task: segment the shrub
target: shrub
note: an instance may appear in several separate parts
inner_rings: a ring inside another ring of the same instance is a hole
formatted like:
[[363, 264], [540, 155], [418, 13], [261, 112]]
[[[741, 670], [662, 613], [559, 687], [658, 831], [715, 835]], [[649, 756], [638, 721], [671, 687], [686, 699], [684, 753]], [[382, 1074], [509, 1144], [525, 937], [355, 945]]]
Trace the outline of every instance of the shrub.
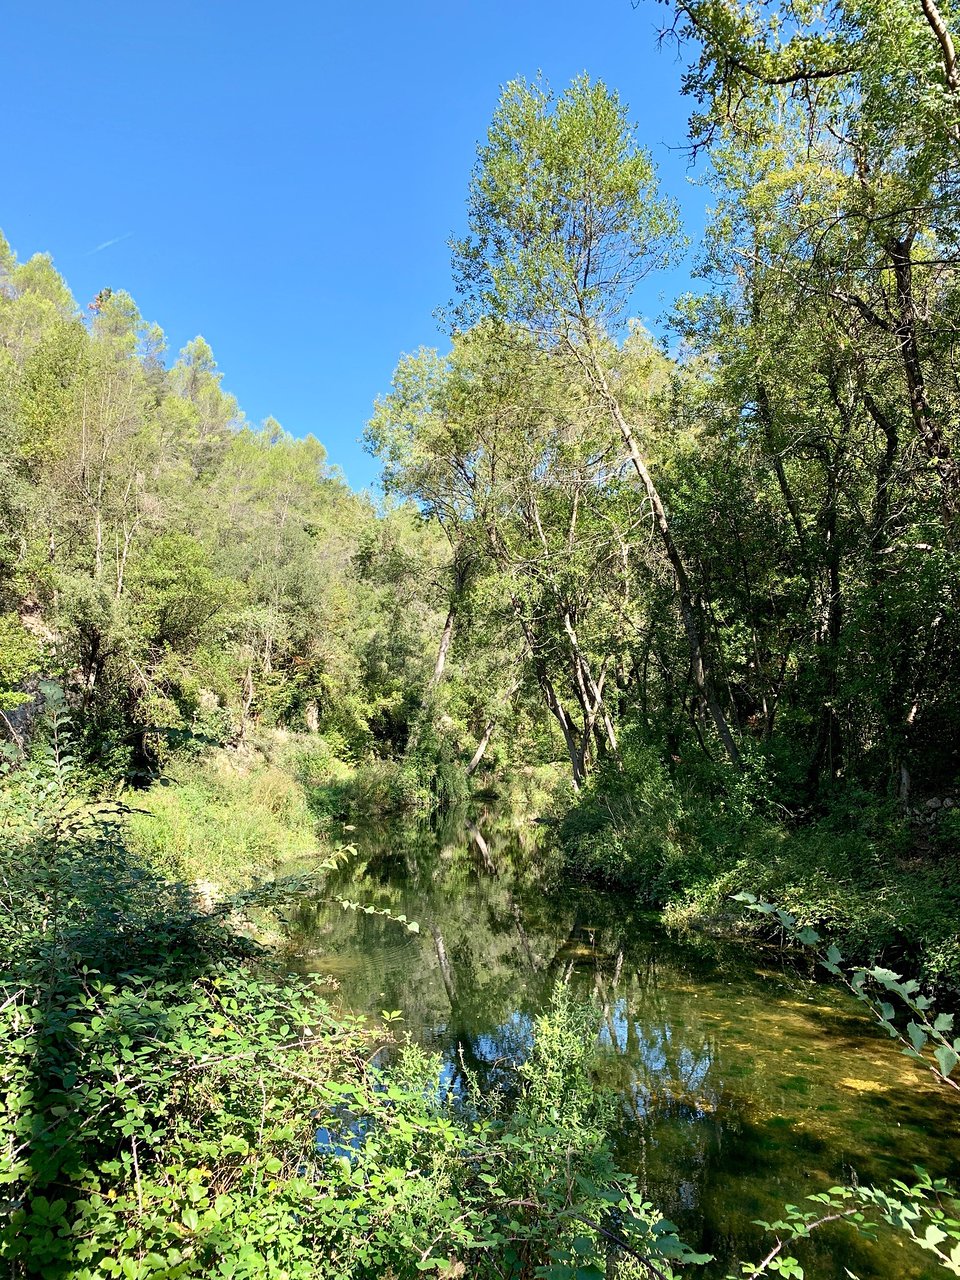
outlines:
[[621, 763], [609, 763], [594, 774], [561, 824], [559, 836], [568, 870], [577, 877], [635, 889], [645, 901], [660, 905], [672, 884], [683, 852], [681, 841], [684, 818], [682, 799], [657, 753], [637, 739], [624, 741]]
[[[464, 1098], [445, 1093], [439, 1059], [407, 1046], [387, 1069], [370, 1065], [370, 1030], [333, 1015], [313, 985], [283, 976], [226, 927], [227, 909], [203, 916], [194, 908], [186, 885], [160, 879], [123, 841], [123, 807], [86, 799], [57, 722], [50, 751], [11, 782], [0, 797], [5, 830], [0, 921], [0, 1107], [8, 1140], [0, 1156], [6, 1198], [0, 1252], [12, 1275], [43, 1275], [51, 1280], [154, 1280], [208, 1276], [302, 1280], [415, 1276], [425, 1271], [474, 1276], [563, 1277], [604, 1275], [608, 1257], [685, 1256], [681, 1244], [610, 1157], [606, 1108], [591, 1086], [586, 1022], [562, 989], [536, 1029], [515, 1106], [473, 1087]], [[261, 889], [236, 899], [233, 907], [265, 899]]]

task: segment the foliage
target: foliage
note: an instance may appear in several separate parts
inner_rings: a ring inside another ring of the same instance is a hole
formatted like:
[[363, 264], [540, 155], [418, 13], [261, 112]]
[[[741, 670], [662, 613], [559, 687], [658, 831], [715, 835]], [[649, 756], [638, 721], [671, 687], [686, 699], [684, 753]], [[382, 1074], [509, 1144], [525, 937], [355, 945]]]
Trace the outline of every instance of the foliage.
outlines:
[[4, 281], [0, 296], [0, 653], [0, 710], [14, 706], [32, 673], [60, 677], [72, 706], [82, 709], [82, 751], [106, 776], [145, 779], [167, 767], [189, 735], [225, 744], [243, 741], [260, 728], [339, 734], [352, 757], [391, 753], [404, 743], [426, 682], [422, 651], [435, 629], [437, 536], [409, 511], [377, 510], [366, 497], [349, 492], [315, 439], [293, 440], [271, 419], [257, 429], [245, 422], [203, 338], [194, 339], [167, 365], [161, 331], [143, 321], [129, 294], [103, 291], [85, 323], [48, 257], [19, 265], [3, 241]]
[[26, 680], [37, 673], [40, 655], [40, 647], [35, 638], [23, 627], [16, 615], [1, 615], [0, 620], [0, 711], [13, 709], [30, 697], [23, 687]]
[[512, 324], [558, 341], [580, 333], [584, 314], [596, 325], [618, 321], [637, 282], [656, 266], [667, 264], [677, 229], [676, 210], [658, 195], [655, 171], [649, 153], [636, 144], [624, 108], [615, 92], [583, 75], [557, 96], [545, 84], [514, 81], [505, 87], [471, 180], [468, 238], [454, 243], [454, 272], [464, 301], [457, 313], [459, 328], [467, 328], [489, 311]]
[[422, 1273], [566, 1277], [603, 1274], [607, 1257], [694, 1259], [611, 1158], [607, 1134], [614, 1114], [592, 1088], [584, 1018], [561, 989], [541, 1023], [515, 1099], [448, 1095], [440, 1085], [440, 1062], [408, 1046], [388, 1066], [373, 1066], [370, 1051], [391, 1036], [334, 1015], [314, 985], [284, 976], [235, 931], [250, 910], [325, 889], [317, 878], [253, 886], [209, 910], [180, 882], [160, 879], [123, 841], [124, 804], [87, 798], [62, 710], [53, 715], [50, 743], [3, 791], [2, 950], [5, 974], [0, 990], [4, 1131], [9, 1135], [0, 1170], [7, 1192], [0, 1250], [12, 1273], [85, 1278], [120, 1276], [412, 1276]]
[[684, 849], [685, 819], [683, 799], [655, 749], [632, 738], [621, 742], [620, 760], [595, 773], [573, 807], [565, 814], [558, 835], [568, 872], [588, 880], [633, 888], [649, 904], [661, 906], [680, 885], [689, 879], [691, 868]]
[[[960, 1037], [952, 1038], [954, 1014], [935, 1011], [931, 997], [922, 993], [916, 979], [907, 979], [887, 968], [877, 966], [869, 968], [844, 966], [841, 952], [835, 944], [830, 944], [825, 951], [820, 950], [821, 937], [814, 928], [799, 925], [796, 915], [743, 890], [733, 898], [747, 905], [749, 910], [774, 920], [789, 938], [816, 952], [819, 964], [830, 974], [840, 979], [856, 998], [868, 1007], [888, 1034], [902, 1043], [904, 1055], [925, 1065], [939, 1082], [960, 1092], [960, 1083], [952, 1074], [960, 1063]], [[904, 1028], [896, 1023], [905, 1013], [911, 1016]], [[899, 1011], [886, 999], [888, 995], [895, 997], [900, 1005]]]
[[795, 1258], [783, 1252], [785, 1246], [834, 1221], [844, 1221], [868, 1239], [875, 1238], [878, 1223], [883, 1222], [903, 1234], [910, 1242], [935, 1255], [941, 1268], [955, 1275], [960, 1274], [960, 1220], [955, 1215], [956, 1194], [943, 1179], [934, 1180], [918, 1165], [915, 1169], [917, 1181], [911, 1185], [899, 1180], [894, 1181], [890, 1190], [867, 1186], [836, 1186], [806, 1198], [817, 1207], [808, 1211], [792, 1204], [786, 1206], [784, 1218], [774, 1222], [757, 1222], [767, 1230], [778, 1234], [777, 1244], [759, 1264], [742, 1264], [742, 1274], [749, 1280], [768, 1272], [803, 1280], [804, 1270]]
[[[233, 893], [252, 879], [274, 874], [287, 863], [322, 856], [322, 846], [307, 792], [283, 760], [267, 760], [261, 752], [251, 747], [245, 754], [211, 751], [200, 761], [174, 763], [161, 783], [138, 796], [137, 811], [131, 815], [126, 828], [131, 846], [149, 864], [171, 878], [214, 883], [222, 892]], [[313, 750], [314, 740], [307, 737], [304, 751]]]

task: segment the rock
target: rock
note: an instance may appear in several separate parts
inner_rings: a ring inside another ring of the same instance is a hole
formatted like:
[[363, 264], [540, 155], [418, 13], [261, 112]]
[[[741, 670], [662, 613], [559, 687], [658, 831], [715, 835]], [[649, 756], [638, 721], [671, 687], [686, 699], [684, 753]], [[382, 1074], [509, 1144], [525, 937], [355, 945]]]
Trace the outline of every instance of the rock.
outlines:
[[934, 797], [926, 801], [926, 807], [931, 810], [935, 810], [941, 808], [941, 799]]
[[211, 914], [222, 896], [220, 887], [214, 883], [206, 880], [197, 880], [192, 887], [194, 899], [198, 911], [203, 914]]

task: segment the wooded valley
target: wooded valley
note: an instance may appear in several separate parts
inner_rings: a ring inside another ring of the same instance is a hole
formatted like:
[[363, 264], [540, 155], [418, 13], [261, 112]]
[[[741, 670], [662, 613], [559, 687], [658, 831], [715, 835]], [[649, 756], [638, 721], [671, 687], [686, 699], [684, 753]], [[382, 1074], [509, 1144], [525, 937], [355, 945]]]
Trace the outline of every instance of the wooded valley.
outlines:
[[[490, 1117], [476, 1099], [432, 1104], [436, 1068], [415, 1044], [398, 1055], [389, 1085], [369, 1073], [370, 1026], [341, 1017], [308, 985], [277, 976], [251, 936], [276, 948], [291, 896], [318, 894], [344, 858], [343, 836], [364, 820], [424, 823], [498, 794], [544, 826], [543, 885], [620, 891], [671, 925], [830, 948], [825, 967], [853, 989], [949, 1091], [960, 1057], [947, 1010], [960, 992], [960, 427], [960, 168], [960, 85], [950, 12], [927, 0], [772, 6], [678, 0], [663, 8], [663, 44], [680, 48], [692, 110], [687, 146], [713, 202], [704, 242], [690, 246], [626, 102], [586, 73], [565, 88], [519, 79], [507, 84], [476, 159], [438, 347], [402, 356], [366, 427], [365, 445], [382, 467], [382, 495], [352, 492], [317, 441], [248, 422], [201, 336], [176, 355], [122, 287], [78, 303], [46, 254], [22, 262], [0, 237], [0, 724], [3, 740], [3, 921], [8, 1220], [0, 1244], [14, 1276], [348, 1275], [669, 1276], [671, 1265], [700, 1265], [610, 1155], [611, 1119], [591, 1092], [585, 1016], [560, 989], [521, 1071], [518, 1107]], [[668, 303], [660, 337], [633, 316], [637, 288], [690, 252], [696, 287]], [[383, 1142], [316, 1156], [312, 1115], [366, 1114]], [[960, 1229], [944, 1192], [926, 1253], [960, 1275]], [[911, 1214], [848, 1189], [831, 1207], [903, 1224]], [[780, 1251], [743, 1274], [802, 1274]], [[284, 882], [285, 863], [310, 856], [309, 875]], [[762, 908], [744, 918], [730, 899], [744, 893]], [[926, 1230], [926, 1188], [909, 1201]], [[916, 1037], [886, 998], [904, 999]]]

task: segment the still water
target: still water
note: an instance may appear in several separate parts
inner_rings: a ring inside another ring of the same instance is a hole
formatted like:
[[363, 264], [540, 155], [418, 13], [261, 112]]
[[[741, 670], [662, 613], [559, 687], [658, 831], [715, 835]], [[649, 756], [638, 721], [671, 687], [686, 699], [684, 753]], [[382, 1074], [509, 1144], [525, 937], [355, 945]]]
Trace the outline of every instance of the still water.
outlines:
[[[491, 1086], [508, 1085], [531, 1043], [533, 1022], [561, 980], [596, 1009], [598, 1084], [616, 1088], [620, 1101], [619, 1161], [638, 1176], [648, 1198], [677, 1224], [688, 1243], [717, 1257], [707, 1276], [725, 1276], [739, 1260], [760, 1260], [772, 1241], [751, 1220], [779, 1218], [785, 1205], [844, 1181], [883, 1183], [911, 1176], [915, 1163], [956, 1183], [960, 1172], [958, 1107], [871, 1025], [868, 1013], [843, 993], [800, 972], [777, 954], [701, 937], [676, 937], [624, 896], [546, 886], [539, 871], [538, 828], [482, 809], [439, 830], [386, 826], [344, 834], [357, 849], [334, 886], [342, 896], [406, 915], [421, 927], [415, 936], [384, 917], [303, 902], [290, 924], [299, 967], [335, 978], [339, 1002], [348, 1010], [378, 1018], [382, 1011], [403, 1010], [405, 1031], [443, 1056], [445, 1081], [455, 1090], [465, 1067]], [[919, 1280], [944, 1274], [928, 1256], [888, 1235], [873, 1245], [834, 1225], [796, 1247], [809, 1276], [825, 1280]]]

